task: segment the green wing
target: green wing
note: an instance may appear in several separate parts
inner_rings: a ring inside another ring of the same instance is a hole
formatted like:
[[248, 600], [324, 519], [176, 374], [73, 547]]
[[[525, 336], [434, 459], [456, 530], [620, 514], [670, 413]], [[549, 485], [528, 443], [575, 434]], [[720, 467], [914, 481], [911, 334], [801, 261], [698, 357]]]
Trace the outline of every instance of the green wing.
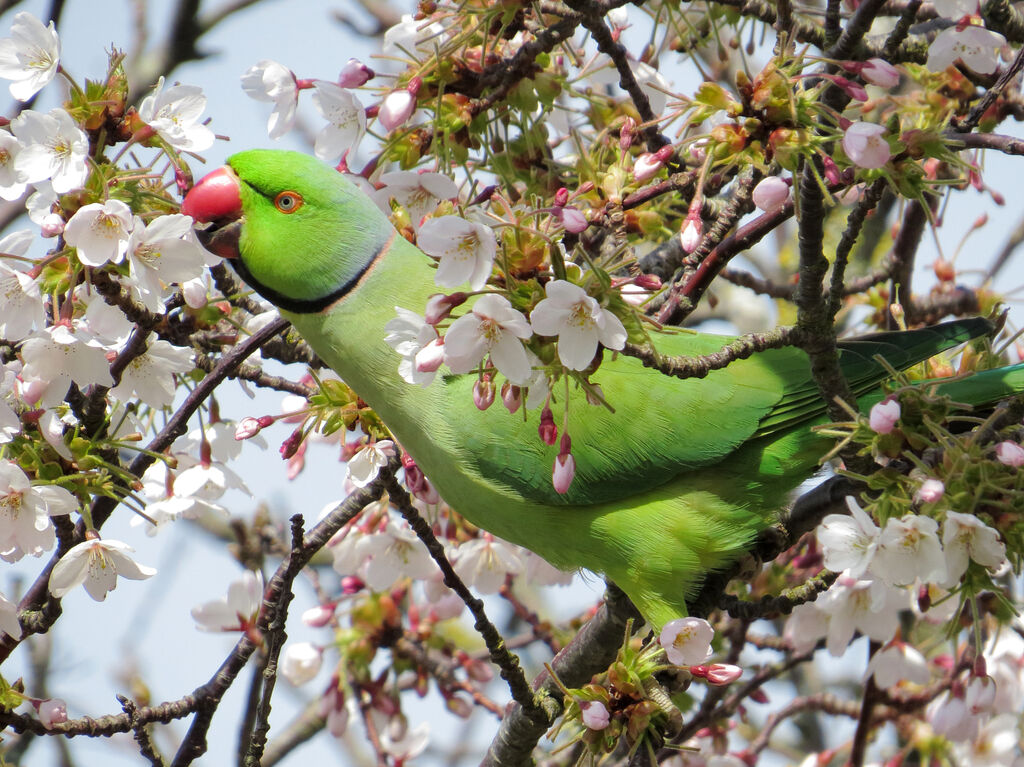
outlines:
[[[770, 350], [736, 362], [701, 379], [678, 380], [643, 367], [637, 359], [622, 356], [604, 363], [596, 377], [615, 412], [588, 403], [582, 390], [569, 392], [569, 427], [576, 464], [576, 477], [567, 494], [555, 493], [550, 479], [558, 447], [545, 445], [538, 437], [538, 412], [499, 417], [454, 405], [470, 401], [473, 376], [463, 376], [446, 380], [463, 439], [463, 461], [483, 476], [530, 500], [552, 505], [583, 505], [615, 501], [659, 486], [678, 476], [717, 464], [749, 441], [784, 433], [825, 414], [825, 405], [810, 375], [808, 357], [796, 348]], [[882, 357], [895, 369], [903, 369], [990, 330], [990, 322], [978, 318], [948, 323], [923, 330], [877, 334], [840, 343], [842, 367], [857, 396], [874, 390], [890, 373], [875, 357]], [[734, 338], [705, 334], [680, 334], [661, 337], [657, 343], [662, 354], [693, 356], [717, 351]], [[561, 394], [553, 409], [561, 431]]]

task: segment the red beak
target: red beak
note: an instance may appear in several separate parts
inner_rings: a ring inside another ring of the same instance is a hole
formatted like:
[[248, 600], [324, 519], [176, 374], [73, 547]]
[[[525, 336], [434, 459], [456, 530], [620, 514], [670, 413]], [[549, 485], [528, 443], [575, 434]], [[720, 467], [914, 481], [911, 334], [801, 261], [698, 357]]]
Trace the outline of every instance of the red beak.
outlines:
[[181, 207], [181, 212], [193, 218], [197, 224], [207, 224], [196, 229], [199, 239], [208, 250], [225, 258], [238, 258], [238, 241], [242, 220], [242, 209], [239, 178], [229, 166], [223, 166], [207, 175], [187, 193]]

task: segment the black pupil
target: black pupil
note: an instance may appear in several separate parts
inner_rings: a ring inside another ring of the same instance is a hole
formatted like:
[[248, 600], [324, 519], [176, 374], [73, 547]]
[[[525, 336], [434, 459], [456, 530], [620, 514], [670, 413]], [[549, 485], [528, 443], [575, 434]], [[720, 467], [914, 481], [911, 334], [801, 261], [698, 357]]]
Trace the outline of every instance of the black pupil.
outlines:
[[280, 198], [279, 203], [282, 208], [289, 208], [293, 207], [294, 203], [294, 199], [289, 195], [284, 195]]

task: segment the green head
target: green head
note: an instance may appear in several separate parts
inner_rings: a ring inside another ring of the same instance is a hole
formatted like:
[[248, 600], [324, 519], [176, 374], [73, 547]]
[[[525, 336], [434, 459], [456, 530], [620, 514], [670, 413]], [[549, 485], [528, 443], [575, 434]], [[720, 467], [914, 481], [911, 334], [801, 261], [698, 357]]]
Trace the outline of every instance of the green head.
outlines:
[[201, 235], [205, 245], [218, 254], [233, 259], [240, 276], [264, 297], [283, 309], [300, 313], [321, 311], [349, 291], [395, 232], [377, 205], [339, 172], [302, 153], [276, 150], [250, 150], [233, 155], [224, 167], [208, 175], [187, 194], [181, 211], [210, 226]]

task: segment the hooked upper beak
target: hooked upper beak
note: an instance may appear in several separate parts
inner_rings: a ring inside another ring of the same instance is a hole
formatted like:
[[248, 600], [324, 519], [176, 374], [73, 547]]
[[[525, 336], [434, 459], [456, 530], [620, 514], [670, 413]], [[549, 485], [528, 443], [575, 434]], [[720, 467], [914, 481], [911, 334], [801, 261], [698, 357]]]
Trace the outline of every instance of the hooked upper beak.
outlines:
[[239, 254], [239, 238], [243, 222], [239, 180], [233, 169], [226, 165], [208, 174], [187, 193], [181, 206], [181, 213], [190, 216], [196, 223], [196, 233], [202, 245], [215, 254], [225, 258], [237, 258]]

